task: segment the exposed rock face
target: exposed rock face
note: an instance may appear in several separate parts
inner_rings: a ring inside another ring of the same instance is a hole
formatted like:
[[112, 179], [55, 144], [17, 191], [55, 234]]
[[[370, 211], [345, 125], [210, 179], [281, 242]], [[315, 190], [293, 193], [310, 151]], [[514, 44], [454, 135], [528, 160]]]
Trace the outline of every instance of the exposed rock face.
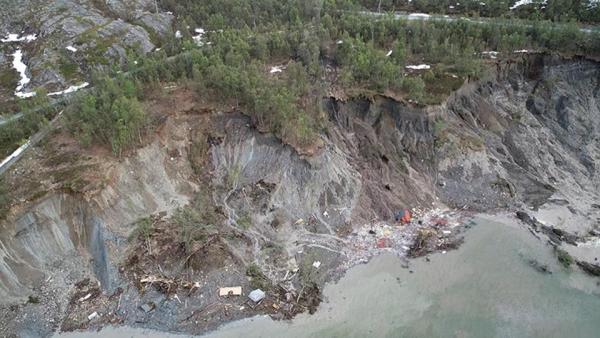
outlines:
[[[49, 275], [68, 274], [71, 268], [52, 270], [53, 266], [65, 260], [64, 267], [80, 266], [79, 272], [89, 269], [107, 290], [111, 288], [111, 281], [116, 278], [114, 263], [119, 261], [118, 254], [122, 248], [115, 250], [115, 234], [125, 238], [131, 231], [131, 223], [147, 215], [159, 212], [170, 212], [180, 206], [187, 204], [195, 189], [189, 165], [172, 163], [164, 145], [157, 141], [139, 150], [137, 154], [114, 166], [104, 167], [99, 162], [95, 165], [105, 171], [112, 181], [90, 197], [60, 193], [50, 195], [26, 210], [18, 217], [5, 222], [0, 235], [0, 296], [4, 301], [11, 302], [26, 298], [32, 288]], [[106, 245], [111, 245], [114, 249], [107, 252]]]
[[357, 207], [353, 211], [354, 221], [370, 222], [380, 219], [391, 219], [397, 211], [415, 205], [430, 205], [434, 199], [433, 190], [435, 175], [435, 152], [432, 126], [429, 113], [408, 107], [390, 99], [377, 96], [372, 102], [364, 100], [353, 101], [346, 103], [331, 101], [327, 103], [331, 122], [335, 125], [331, 137], [334, 143], [352, 158], [351, 162], [360, 173], [363, 187]]
[[[566, 200], [581, 214], [598, 213], [592, 207], [594, 200], [598, 200], [599, 180], [596, 167], [600, 152], [598, 133], [600, 125], [600, 98], [598, 89], [600, 85], [600, 69], [596, 63], [583, 60], [564, 62], [557, 58], [539, 56], [528, 59], [523, 65], [507, 66], [495, 81], [479, 83], [472, 88], [465, 88], [448, 101], [446, 113], [449, 121], [446, 130], [448, 134], [438, 153], [442, 159], [439, 167], [440, 173], [447, 184], [439, 191], [446, 201], [456, 206], [463, 204], [484, 210], [495, 206], [502, 207], [521, 202], [536, 208], [546, 203], [549, 198]], [[460, 135], [475, 135], [480, 150], [466, 153], [465, 147], [460, 147]], [[582, 232], [590, 226], [589, 222], [576, 228]]]
[[[290, 147], [284, 147], [276, 138], [259, 134], [245, 127], [248, 121], [244, 118], [234, 119], [227, 118], [225, 130], [226, 134], [221, 143], [215, 146], [212, 151], [212, 161], [216, 171], [216, 179], [220, 181], [225, 180], [233, 188], [254, 185], [260, 181], [274, 185], [266, 205], [268, 210], [258, 224], [270, 224], [276, 215], [288, 220], [308, 219], [314, 217], [319, 221], [319, 232], [333, 234], [339, 225], [343, 225], [351, 221], [351, 212], [356, 206], [362, 186], [360, 173], [352, 167], [344, 153], [332, 143], [320, 154], [311, 158], [302, 158]], [[253, 208], [259, 209], [262, 205], [251, 205], [237, 204], [240, 209], [247, 211]], [[325, 219], [322, 214], [327, 211], [330, 216]]]
[[[6, 5], [23, 9], [15, 10], [16, 14], [0, 26], [0, 35], [10, 32], [17, 33], [24, 29], [38, 35], [37, 40], [22, 47], [32, 80], [25, 91], [29, 91], [41, 86], [51, 91], [61, 90], [88, 76], [92, 68], [106, 66], [115, 63], [122, 63], [126, 61], [126, 53], [128, 49], [135, 50], [139, 53], [149, 53], [155, 49], [158, 38], [172, 36], [171, 25], [174, 17], [167, 13], [156, 13], [154, 2], [149, 0], [129, 1], [118, 0], [108, 1], [81, 1], [69, 0], [47, 1], [28, 0]], [[7, 51], [17, 48], [15, 43], [1, 44], [0, 49]], [[77, 48], [76, 52], [65, 50], [68, 45]], [[3, 65], [0, 59], [0, 70], [8, 65]]]

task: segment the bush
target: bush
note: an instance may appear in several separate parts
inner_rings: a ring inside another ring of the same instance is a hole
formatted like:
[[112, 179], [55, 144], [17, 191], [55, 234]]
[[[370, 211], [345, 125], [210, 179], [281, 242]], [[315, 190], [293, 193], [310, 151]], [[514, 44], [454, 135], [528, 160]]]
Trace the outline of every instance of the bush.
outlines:
[[260, 289], [264, 291], [269, 290], [271, 286], [271, 282], [264, 274], [258, 265], [253, 263], [248, 266], [246, 270], [246, 274], [250, 279], [250, 285], [252, 289]]
[[564, 250], [559, 248], [555, 248], [555, 253], [559, 262], [566, 268], [569, 268], [574, 262], [573, 258], [572, 257], [568, 252]]
[[9, 196], [9, 194], [5, 184], [4, 179], [0, 179], [0, 219], [4, 219], [6, 216], [10, 208], [11, 199]]
[[418, 101], [422, 99], [424, 94], [425, 84], [421, 78], [417, 77], [405, 77], [402, 81], [402, 89], [407, 93], [409, 98]]

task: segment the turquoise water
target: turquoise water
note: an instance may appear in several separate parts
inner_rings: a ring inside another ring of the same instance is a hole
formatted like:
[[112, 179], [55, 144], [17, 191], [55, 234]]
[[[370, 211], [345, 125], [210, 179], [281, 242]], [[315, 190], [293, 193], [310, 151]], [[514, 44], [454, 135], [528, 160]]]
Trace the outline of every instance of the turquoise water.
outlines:
[[[298, 337], [362, 337], [367, 336], [390, 337], [600, 337], [600, 289], [595, 280], [577, 272], [566, 271], [556, 263], [552, 250], [542, 241], [536, 239], [524, 229], [517, 226], [509, 226], [485, 220], [479, 220], [478, 225], [469, 231], [464, 244], [459, 250], [431, 256], [430, 263], [422, 259], [414, 261], [409, 269], [403, 269], [397, 257], [381, 256], [369, 264], [355, 268], [337, 284], [325, 290], [330, 302], [315, 317], [303, 316], [291, 324], [273, 323], [260, 320], [232, 323], [211, 336], [215, 337], [244, 336], [268, 337], [274, 334]], [[528, 262], [533, 259], [548, 265], [553, 274], [538, 273]]]
[[[249, 319], [228, 324], [207, 336], [212, 337], [468, 337], [600, 337], [600, 288], [597, 283], [600, 279], [592, 279], [576, 271], [567, 271], [557, 264], [551, 249], [542, 241], [536, 239], [521, 227], [505, 225], [486, 220], [478, 220], [478, 225], [468, 232], [463, 246], [458, 250], [430, 256], [430, 262], [420, 259], [412, 261], [409, 269], [402, 268], [400, 259], [390, 255], [379, 256], [368, 264], [354, 268], [338, 283], [327, 287], [324, 292], [326, 301], [315, 315], [301, 315], [291, 322], [276, 322], [264, 317]], [[99, 332], [99, 336], [129, 336], [133, 337], [166, 336], [162, 334], [127, 328], [109, 328]], [[537, 271], [528, 263], [532, 259], [547, 265], [553, 274], [545, 274]]]

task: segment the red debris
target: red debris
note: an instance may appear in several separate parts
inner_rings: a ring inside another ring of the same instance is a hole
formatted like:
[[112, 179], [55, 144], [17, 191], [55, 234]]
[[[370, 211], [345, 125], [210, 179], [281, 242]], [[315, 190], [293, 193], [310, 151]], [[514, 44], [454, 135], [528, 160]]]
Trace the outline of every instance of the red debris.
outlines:
[[391, 247], [391, 240], [388, 238], [381, 238], [377, 240], [377, 247], [380, 248], [387, 248]]
[[433, 223], [437, 227], [444, 227], [448, 225], [448, 220], [445, 218], [436, 218]]

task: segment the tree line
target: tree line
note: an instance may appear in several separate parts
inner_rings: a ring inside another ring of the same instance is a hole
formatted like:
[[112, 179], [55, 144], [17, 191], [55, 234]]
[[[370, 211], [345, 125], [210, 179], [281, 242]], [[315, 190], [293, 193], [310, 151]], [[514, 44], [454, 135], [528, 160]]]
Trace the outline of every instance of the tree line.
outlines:
[[[390, 14], [375, 18], [356, 11], [366, 4], [350, 0], [278, 1], [274, 0], [254, 1], [230, 0], [184, 1], [162, 0], [161, 6], [174, 12], [184, 38], [165, 40], [162, 51], [146, 56], [131, 54], [126, 69], [127, 77], [119, 76], [114, 72], [96, 76], [92, 94], [80, 96], [69, 111], [70, 130], [85, 144], [98, 142], [109, 145], [117, 155], [138, 142], [149, 123], [140, 104], [144, 85], [177, 81], [189, 82], [203, 95], [235, 106], [250, 116], [259, 129], [272, 132], [290, 144], [307, 146], [313, 143], [326, 126], [321, 100], [331, 85], [358, 91], [392, 92], [418, 103], [437, 103], [435, 95], [453, 90], [466, 78], [477, 78], [484, 69], [481, 51], [498, 51], [509, 55], [519, 49], [600, 55], [600, 40], [597, 34], [582, 33], [574, 23], [557, 25], [547, 21], [536, 21], [527, 25], [506, 20], [482, 24], [466, 21], [410, 21], [398, 19]], [[192, 37], [194, 27], [203, 27], [207, 32], [205, 38], [211, 44], [198, 47]], [[417, 74], [406, 71], [406, 65], [423, 62], [433, 65], [432, 69]], [[273, 64], [285, 67], [284, 72], [272, 74], [268, 71]], [[328, 71], [333, 67], [338, 75], [333, 78]]]

